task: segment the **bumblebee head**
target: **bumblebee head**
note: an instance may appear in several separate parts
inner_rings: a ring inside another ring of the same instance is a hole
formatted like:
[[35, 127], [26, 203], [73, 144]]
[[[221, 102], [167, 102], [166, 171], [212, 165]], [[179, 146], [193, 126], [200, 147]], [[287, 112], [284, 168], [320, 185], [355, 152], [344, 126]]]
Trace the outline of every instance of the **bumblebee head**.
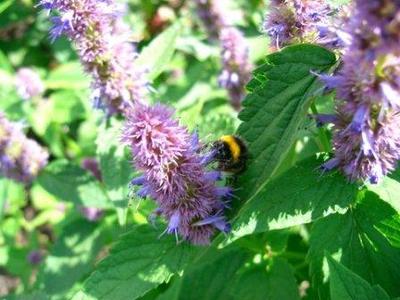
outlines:
[[223, 136], [212, 144], [212, 148], [214, 152], [214, 160], [218, 162], [218, 169], [230, 172], [237, 173], [243, 170], [245, 166], [247, 155], [247, 149], [243, 141], [239, 137], [230, 135]]

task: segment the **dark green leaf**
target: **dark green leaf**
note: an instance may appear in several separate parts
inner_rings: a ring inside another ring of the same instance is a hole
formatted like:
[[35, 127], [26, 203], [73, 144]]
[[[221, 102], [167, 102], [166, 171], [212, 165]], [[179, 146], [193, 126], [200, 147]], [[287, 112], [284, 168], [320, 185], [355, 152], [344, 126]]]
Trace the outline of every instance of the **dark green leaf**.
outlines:
[[309, 45], [298, 45], [285, 48], [281, 51], [268, 56], [266, 64], [258, 68], [254, 73], [254, 79], [247, 85], [250, 92], [243, 104], [244, 108], [239, 117], [243, 121], [238, 130], [238, 134], [246, 140], [249, 146], [250, 154], [248, 169], [240, 178], [241, 191], [239, 195], [247, 201], [251, 201], [269, 180], [281, 163], [295, 140], [299, 126], [303, 123], [312, 100], [311, 95], [317, 86], [315, 77], [310, 71], [324, 72], [330, 69], [336, 62], [334, 54], [321, 47]]
[[308, 256], [310, 263], [310, 268], [314, 284], [320, 291], [320, 293], [324, 293], [323, 278], [327, 276], [323, 271], [323, 259], [326, 253], [329, 255], [339, 254], [341, 263], [371, 283], [380, 285], [392, 296], [400, 296], [400, 272], [398, 272], [398, 265], [400, 265], [400, 249], [392, 247], [387, 238], [384, 237], [378, 229], [381, 225], [396, 218], [397, 214], [395, 210], [389, 205], [370, 192], [366, 192], [360, 200], [358, 205], [343, 215], [337, 214], [329, 216], [316, 222], [312, 230], [310, 241], [310, 250]]
[[156, 299], [159, 300], [195, 300], [200, 299], [247, 300], [265, 299], [288, 300], [294, 300], [299, 299], [298, 290], [292, 267], [285, 260], [277, 258], [271, 261], [267, 268], [264, 261], [260, 265], [250, 264], [250, 254], [237, 247], [232, 249], [225, 249], [221, 250], [211, 249], [186, 270], [182, 278], [177, 278], [165, 293]]
[[357, 193], [357, 187], [348, 183], [340, 174], [336, 173], [321, 174], [317, 167], [321, 165], [322, 161], [315, 158], [310, 158], [300, 163], [263, 187], [251, 200], [242, 207], [236, 219], [233, 224], [233, 228], [230, 239], [234, 240], [242, 236], [274, 229], [280, 229], [310, 222], [327, 215], [348, 207], [354, 200]]
[[261, 300], [265, 299], [272, 300], [293, 300], [300, 299], [299, 295], [298, 288], [294, 274], [294, 270], [288, 262], [279, 258], [275, 258], [267, 268], [261, 266], [255, 267], [245, 271], [239, 275], [235, 282], [231, 287], [231, 293], [233, 299], [242, 300]]
[[82, 291], [75, 296], [73, 300], [84, 299], [111, 299], [115, 300], [136, 299], [143, 295], [160, 284], [167, 281], [176, 273], [181, 271], [193, 257], [197, 249], [187, 244], [177, 245], [174, 236], [164, 236], [159, 238], [160, 232], [147, 225], [143, 225], [135, 228], [128, 233], [122, 236], [107, 258], [100, 262], [96, 270], [88, 279], [84, 284]]
[[355, 299], [370, 300], [388, 300], [390, 299], [386, 292], [382, 288], [378, 286], [372, 286], [366, 281], [330, 257], [328, 257], [328, 261], [330, 273], [330, 292], [332, 300], [351, 300]]

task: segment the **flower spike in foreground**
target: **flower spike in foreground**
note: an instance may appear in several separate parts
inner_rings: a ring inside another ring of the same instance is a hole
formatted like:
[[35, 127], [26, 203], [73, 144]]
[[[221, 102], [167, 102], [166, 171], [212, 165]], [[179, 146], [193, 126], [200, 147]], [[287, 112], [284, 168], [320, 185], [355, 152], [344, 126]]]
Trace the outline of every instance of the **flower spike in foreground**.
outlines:
[[[383, 177], [396, 168], [397, 162], [400, 158], [400, 60], [400, 41], [398, 37], [396, 48], [390, 42], [396, 36], [391, 27], [400, 25], [400, 3], [396, 1], [368, 1], [356, 0], [353, 15], [349, 30], [352, 35], [353, 41], [343, 58], [343, 66], [338, 75], [329, 78], [324, 76], [320, 78], [332, 87], [336, 87], [338, 101], [336, 106], [337, 116], [334, 126], [334, 138], [335, 158], [325, 164], [326, 169], [338, 166], [351, 181], [368, 181], [372, 183], [378, 183]], [[378, 12], [386, 12], [382, 15]]]
[[202, 158], [199, 152], [200, 146], [197, 135], [190, 135], [187, 130], [172, 119], [173, 111], [167, 107], [159, 104], [152, 107], [139, 104], [127, 114], [127, 119], [123, 133], [123, 141], [131, 147], [134, 163], [137, 170], [144, 174], [131, 182], [142, 187], [139, 192], [142, 197], [148, 196], [154, 199], [158, 204], [157, 215], [162, 215], [168, 222], [166, 232], [178, 236], [195, 244], [208, 244], [216, 229], [226, 231], [230, 228], [223, 214], [225, 206], [223, 199], [231, 194], [231, 190], [223, 187], [216, 187], [216, 181], [220, 178], [213, 172], [207, 171], [202, 163]]
[[9, 121], [1, 112], [0, 114], [0, 174], [17, 181], [28, 184], [36, 177], [41, 169], [47, 164], [48, 158], [48, 153], [38, 144], [33, 140], [27, 138], [24, 134], [20, 125]]

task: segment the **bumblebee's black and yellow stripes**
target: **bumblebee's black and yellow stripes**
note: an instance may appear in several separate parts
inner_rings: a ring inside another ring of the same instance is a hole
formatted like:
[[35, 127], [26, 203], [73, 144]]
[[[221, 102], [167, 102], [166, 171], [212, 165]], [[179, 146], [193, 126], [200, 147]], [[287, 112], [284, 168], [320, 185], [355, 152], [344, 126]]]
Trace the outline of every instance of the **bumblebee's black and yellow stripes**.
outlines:
[[244, 142], [239, 137], [232, 135], [223, 135], [220, 139], [213, 143], [212, 148], [215, 152], [215, 159], [218, 163], [218, 170], [234, 173], [239, 173], [244, 170], [246, 166], [247, 154], [247, 148]]

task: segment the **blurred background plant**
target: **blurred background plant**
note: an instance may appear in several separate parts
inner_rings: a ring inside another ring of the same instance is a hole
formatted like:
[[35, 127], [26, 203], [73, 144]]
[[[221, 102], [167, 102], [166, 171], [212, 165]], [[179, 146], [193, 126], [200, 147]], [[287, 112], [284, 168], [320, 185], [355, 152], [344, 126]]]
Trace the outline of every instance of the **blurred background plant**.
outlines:
[[[268, 8], [272, 4], [266, 0], [211, 1], [207, 0], [120, 0], [126, 7], [124, 19], [129, 28], [126, 38], [139, 55], [135, 62], [151, 83], [149, 97], [152, 103], [160, 102], [174, 108], [176, 118], [191, 131], [197, 131], [205, 145], [223, 135], [239, 132], [250, 145], [251, 168], [235, 182], [235, 197], [228, 214], [233, 218], [233, 232], [225, 240], [223, 234], [218, 235], [209, 248], [194, 247], [184, 243], [177, 244], [174, 237], [159, 236], [167, 225], [153, 219], [154, 203], [140, 198], [130, 184], [138, 174], [133, 169], [130, 151], [120, 143], [124, 117], [117, 114], [110, 117], [100, 109], [94, 109], [91, 78], [81, 64], [73, 44], [63, 35], [52, 41], [49, 32], [52, 25], [48, 13], [31, 0], [3, 0], [0, 5], [0, 112], [21, 131], [25, 141], [32, 140], [48, 154], [38, 169], [39, 177], [16, 181], [10, 176], [0, 177], [0, 295], [12, 299], [327, 299], [337, 299], [345, 284], [335, 277], [327, 284], [329, 270], [383, 298], [400, 296], [397, 285], [400, 274], [396, 269], [400, 261], [399, 244], [395, 237], [399, 229], [398, 206], [393, 200], [398, 182], [398, 171], [381, 188], [350, 185], [338, 172], [322, 178], [316, 170], [331, 153], [331, 125], [317, 128], [315, 120], [305, 116], [334, 113], [334, 93], [322, 94], [323, 86], [316, 82], [314, 73], [320, 75], [337, 67], [341, 44], [325, 29], [340, 28], [341, 22], [330, 25], [319, 21], [349, 1], [314, 1], [322, 6], [291, 7], [298, 10], [296, 28], [285, 37], [279, 14], [286, 11]], [[316, 43], [334, 50], [335, 54], [316, 46], [283, 47], [300, 42]], [[246, 103], [239, 119], [238, 112], [247, 93]], [[253, 66], [255, 70], [246, 92], [244, 86], [250, 79]], [[331, 254], [351, 271], [330, 259]], [[273, 82], [271, 90], [265, 88], [266, 80]], [[375, 206], [383, 215], [370, 213]], [[267, 55], [282, 48], [282, 52], [270, 55], [265, 65]], [[276, 7], [286, 1], [271, 1]], [[263, 21], [271, 15], [279, 20]], [[4, 134], [0, 123], [0, 143]], [[376, 284], [384, 286], [383, 294]]]

